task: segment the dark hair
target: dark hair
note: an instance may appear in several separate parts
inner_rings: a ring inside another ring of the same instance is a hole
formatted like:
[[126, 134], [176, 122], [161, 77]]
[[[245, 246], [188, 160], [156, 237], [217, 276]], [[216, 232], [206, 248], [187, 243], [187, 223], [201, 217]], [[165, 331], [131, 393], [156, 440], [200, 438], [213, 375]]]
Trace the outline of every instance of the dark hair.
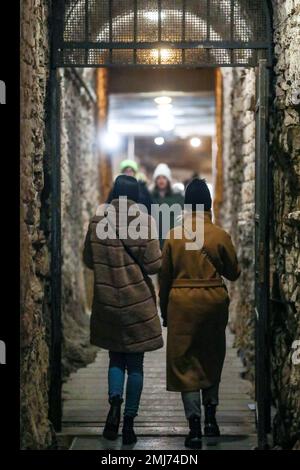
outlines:
[[197, 210], [197, 204], [204, 204], [204, 210], [207, 211], [211, 210], [212, 202], [210, 192], [205, 179], [195, 178], [189, 184], [186, 189], [185, 196], [185, 204], [192, 204], [192, 210]]
[[127, 196], [127, 198], [137, 203], [139, 199], [139, 188], [138, 181], [134, 177], [121, 174], [117, 177], [114, 184], [112, 192], [112, 199], [116, 199], [122, 196]]

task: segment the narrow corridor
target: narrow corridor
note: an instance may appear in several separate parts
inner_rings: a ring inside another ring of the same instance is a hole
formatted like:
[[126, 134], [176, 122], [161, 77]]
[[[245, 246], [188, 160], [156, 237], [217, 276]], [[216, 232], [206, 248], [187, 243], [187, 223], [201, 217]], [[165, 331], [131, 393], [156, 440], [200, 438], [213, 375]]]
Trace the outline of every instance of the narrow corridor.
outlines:
[[[166, 163], [171, 171], [172, 190], [180, 194], [194, 176], [205, 178], [212, 190], [215, 221], [230, 234], [240, 262], [241, 276], [234, 284], [229, 284], [230, 320], [241, 349], [242, 365], [232, 344], [233, 337], [228, 333], [228, 348], [223, 378], [218, 416], [223, 435], [217, 448], [300, 449], [300, 368], [297, 355], [300, 336], [300, 306], [299, 267], [300, 225], [299, 197], [300, 191], [300, 57], [300, 0], [243, 0], [163, 1], [27, 0], [20, 2], [20, 26], [16, 31], [22, 47], [15, 49], [20, 57], [20, 89], [6, 89], [12, 100], [20, 97], [20, 322], [13, 329], [13, 338], [20, 327], [20, 446], [21, 450], [100, 449], [109, 446], [101, 437], [107, 410], [107, 351], [95, 352], [89, 341], [89, 316], [92, 302], [93, 275], [82, 262], [82, 246], [88, 223], [99, 203], [106, 200], [124, 159], [133, 159], [138, 181], [151, 190], [155, 190], [154, 171], [159, 164]], [[137, 422], [138, 443], [135, 448], [182, 449], [187, 427], [179, 394], [167, 393], [165, 389], [165, 354], [163, 350], [146, 355], [144, 392]], [[248, 392], [256, 388], [258, 434], [254, 425], [253, 398]], [[0, 333], [12, 360], [15, 350], [7, 342], [2, 323]], [[4, 326], [13, 319], [13, 315], [3, 315]], [[243, 369], [252, 385], [239, 378]], [[63, 382], [64, 415], [61, 423]], [[11, 67], [3, 67], [4, 72], [12, 73]], [[9, 124], [5, 111], [4, 122]]]
[[[98, 354], [95, 362], [71, 375], [63, 389], [64, 408], [63, 417], [63, 435], [73, 436], [71, 450], [84, 450], [119, 449], [121, 445], [121, 439], [113, 443], [104, 440], [101, 436], [108, 409], [107, 398], [107, 372], [108, 356], [106, 351], [102, 350]], [[173, 393], [165, 391], [165, 348], [145, 355], [145, 383], [139, 415], [136, 420], [136, 429], [139, 440], [134, 448], [147, 450], [154, 449], [169, 450], [173, 449], [180, 450], [184, 449], [182, 436], [187, 433], [187, 426], [179, 393]], [[220, 405], [218, 411], [218, 419], [222, 435], [216, 446], [208, 448], [221, 450], [240, 449], [250, 449], [254, 447], [256, 442], [255, 427], [255, 417], [249, 406], [253, 402], [250, 397], [250, 383], [240, 377], [243, 367], [237, 355], [237, 351], [233, 346], [233, 335], [227, 330], [227, 351], [220, 393]]]

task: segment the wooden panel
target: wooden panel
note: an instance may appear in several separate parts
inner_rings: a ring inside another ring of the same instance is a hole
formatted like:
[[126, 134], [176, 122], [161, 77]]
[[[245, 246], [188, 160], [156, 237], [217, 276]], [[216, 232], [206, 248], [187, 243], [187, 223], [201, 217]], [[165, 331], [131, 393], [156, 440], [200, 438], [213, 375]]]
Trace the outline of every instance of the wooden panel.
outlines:
[[112, 186], [112, 166], [110, 158], [103, 150], [101, 147], [101, 141], [100, 137], [102, 132], [105, 132], [108, 110], [108, 70], [105, 68], [101, 68], [97, 70], [96, 81], [96, 89], [98, 113], [98, 121], [99, 143], [99, 170], [100, 192], [100, 202], [105, 202]]
[[215, 189], [213, 205], [214, 209], [215, 220], [218, 225], [220, 225], [220, 211], [223, 200], [223, 81], [222, 74], [220, 69], [216, 69], [215, 76], [216, 115], [216, 143], [217, 147], [216, 151], [215, 160], [213, 167], [213, 172], [215, 185]]

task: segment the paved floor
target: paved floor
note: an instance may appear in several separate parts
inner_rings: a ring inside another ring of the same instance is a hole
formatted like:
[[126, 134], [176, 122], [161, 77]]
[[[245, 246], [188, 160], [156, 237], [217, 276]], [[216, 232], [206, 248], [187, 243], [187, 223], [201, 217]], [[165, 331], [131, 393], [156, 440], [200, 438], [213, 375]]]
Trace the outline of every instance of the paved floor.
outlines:
[[[187, 452], [188, 450], [184, 445], [184, 438], [181, 436], [165, 436], [155, 437], [143, 436], [139, 437], [138, 442], [133, 446], [122, 446], [121, 438], [114, 442], [107, 441], [100, 436], [76, 436], [74, 439], [70, 450], [125, 450], [144, 450], [148, 451], [167, 450], [169, 451], [178, 450]], [[202, 450], [251, 450], [255, 448], [256, 444], [256, 436], [224, 436], [210, 443], [203, 437]]]
[[[95, 362], [71, 375], [63, 388], [64, 409], [63, 414], [63, 435], [74, 436], [73, 443], [71, 449], [109, 449], [112, 444], [100, 438], [108, 409], [107, 396], [107, 374], [108, 356], [106, 351], [99, 351]], [[145, 355], [145, 383], [139, 415], [136, 419], [136, 433], [141, 437], [134, 449], [182, 449], [182, 436], [187, 432], [187, 426], [183, 411], [180, 394], [165, 391], [165, 348]], [[220, 405], [218, 409], [218, 420], [223, 437], [217, 442], [217, 448], [224, 449], [248, 449], [254, 447], [255, 441], [254, 412], [250, 410], [252, 402], [249, 395], [250, 384], [241, 378], [242, 365], [232, 345], [233, 337], [229, 332], [227, 338], [227, 353], [222, 378], [220, 394]], [[117, 440], [111, 447], [120, 449], [121, 443]]]

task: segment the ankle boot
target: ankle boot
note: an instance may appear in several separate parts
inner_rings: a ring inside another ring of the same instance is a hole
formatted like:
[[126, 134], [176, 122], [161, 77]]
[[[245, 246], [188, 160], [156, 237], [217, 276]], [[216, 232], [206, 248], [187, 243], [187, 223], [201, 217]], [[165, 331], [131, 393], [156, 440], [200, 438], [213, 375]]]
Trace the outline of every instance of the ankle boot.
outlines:
[[216, 405], [206, 405], [205, 408], [205, 418], [204, 435], [207, 437], [218, 437], [220, 436], [220, 432], [216, 419]]
[[122, 433], [123, 441], [123, 445], [129, 445], [133, 444], [137, 442], [137, 438], [133, 428], [134, 424], [134, 418], [129, 416], [124, 416], [123, 426]]
[[194, 415], [189, 418], [189, 425], [190, 431], [188, 435], [185, 440], [185, 446], [191, 448], [198, 449], [196, 448], [201, 449], [202, 445], [202, 441], [201, 440], [202, 436], [201, 427], [201, 421], [200, 417]]
[[109, 401], [111, 406], [109, 412], [107, 416], [106, 422], [103, 433], [103, 437], [109, 440], [116, 440], [118, 436], [118, 432], [119, 428], [121, 412], [121, 405], [123, 401], [119, 395], [113, 397]]

